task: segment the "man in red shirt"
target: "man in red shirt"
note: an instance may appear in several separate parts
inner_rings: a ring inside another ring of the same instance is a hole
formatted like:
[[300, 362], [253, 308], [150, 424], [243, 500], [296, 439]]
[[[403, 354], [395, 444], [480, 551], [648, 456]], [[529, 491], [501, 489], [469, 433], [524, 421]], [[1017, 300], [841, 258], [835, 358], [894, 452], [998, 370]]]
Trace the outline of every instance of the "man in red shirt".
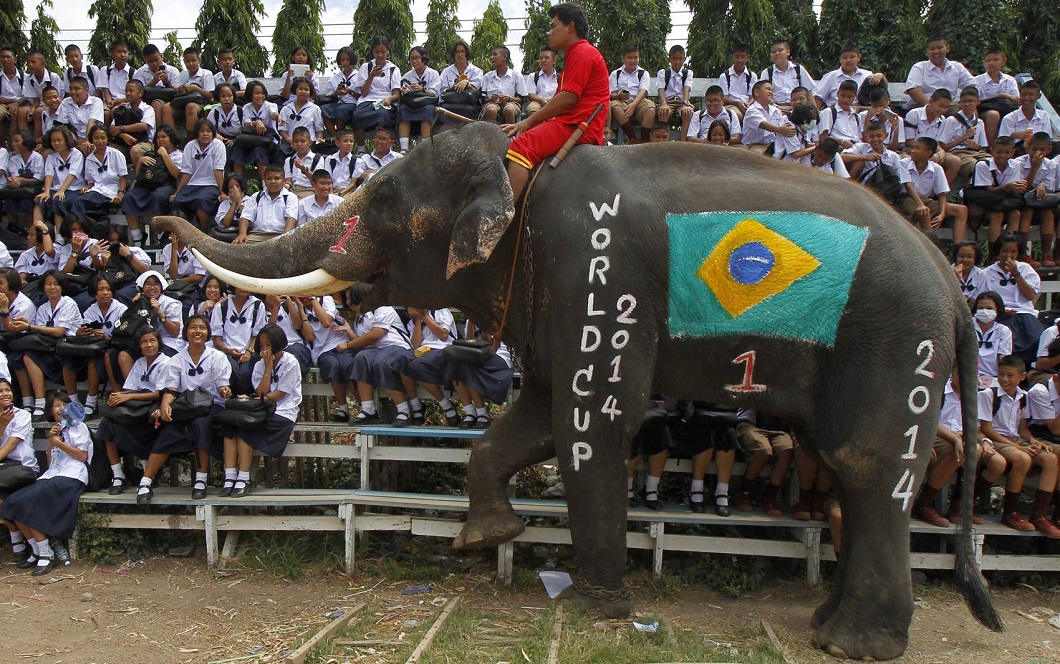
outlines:
[[558, 152], [580, 123], [586, 121], [599, 104], [603, 104], [605, 112], [599, 112], [577, 143], [602, 145], [610, 95], [609, 72], [601, 53], [585, 39], [588, 32], [587, 18], [581, 6], [570, 3], [563, 3], [550, 7], [549, 12], [552, 22], [549, 38], [550, 47], [565, 52], [565, 67], [560, 77], [557, 93], [542, 109], [518, 123], [501, 125], [509, 136], [515, 137], [506, 154], [508, 160], [507, 171], [516, 200], [518, 200], [535, 165]]

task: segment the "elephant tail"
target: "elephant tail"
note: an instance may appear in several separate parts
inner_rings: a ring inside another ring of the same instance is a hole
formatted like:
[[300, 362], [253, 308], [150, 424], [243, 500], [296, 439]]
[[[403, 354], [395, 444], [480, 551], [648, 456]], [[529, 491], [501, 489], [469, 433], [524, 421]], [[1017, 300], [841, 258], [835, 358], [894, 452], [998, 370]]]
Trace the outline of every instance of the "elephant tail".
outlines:
[[978, 341], [969, 316], [965, 310], [958, 318], [956, 327], [959, 391], [961, 396], [964, 451], [961, 521], [957, 537], [955, 574], [957, 583], [974, 617], [985, 626], [994, 631], [1003, 631], [1004, 626], [1000, 616], [993, 604], [986, 580], [982, 575], [975, 554], [974, 534], [972, 527], [972, 516], [977, 463], [978, 435], [977, 397], [978, 393]]

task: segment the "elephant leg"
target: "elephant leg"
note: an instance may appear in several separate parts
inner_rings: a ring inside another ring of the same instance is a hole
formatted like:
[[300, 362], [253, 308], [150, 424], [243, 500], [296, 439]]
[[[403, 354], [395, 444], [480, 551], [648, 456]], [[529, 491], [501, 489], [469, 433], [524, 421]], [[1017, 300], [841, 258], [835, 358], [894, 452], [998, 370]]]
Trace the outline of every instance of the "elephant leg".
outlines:
[[514, 474], [525, 468], [552, 458], [555, 452], [549, 428], [551, 415], [550, 399], [547, 391], [534, 381], [524, 375], [524, 384], [519, 397], [504, 416], [491, 426], [474, 446], [468, 468], [467, 482], [469, 499], [469, 511], [466, 523], [451, 545], [456, 549], [494, 547], [519, 535], [525, 528], [523, 521], [514, 511], [508, 499], [508, 482]]

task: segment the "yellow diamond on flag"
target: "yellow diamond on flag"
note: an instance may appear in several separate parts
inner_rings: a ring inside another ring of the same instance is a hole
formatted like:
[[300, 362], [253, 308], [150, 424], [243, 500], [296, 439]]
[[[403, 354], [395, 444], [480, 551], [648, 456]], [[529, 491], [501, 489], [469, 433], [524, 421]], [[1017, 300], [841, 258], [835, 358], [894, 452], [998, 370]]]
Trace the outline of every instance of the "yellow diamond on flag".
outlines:
[[710, 289], [727, 312], [735, 318], [765, 300], [786, 290], [795, 282], [816, 270], [821, 264], [817, 259], [790, 240], [750, 217], [738, 224], [722, 238], [714, 250], [700, 266], [696, 274]]

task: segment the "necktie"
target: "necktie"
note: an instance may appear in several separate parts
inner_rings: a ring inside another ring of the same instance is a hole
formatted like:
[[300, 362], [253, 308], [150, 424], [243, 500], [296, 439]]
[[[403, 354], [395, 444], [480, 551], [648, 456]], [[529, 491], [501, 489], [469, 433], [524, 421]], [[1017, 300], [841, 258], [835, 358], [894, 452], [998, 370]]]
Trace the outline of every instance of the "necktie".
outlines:
[[994, 345], [992, 339], [993, 331], [987, 336], [983, 334], [977, 329], [976, 332], [978, 339], [978, 344], [979, 348], [983, 348], [992, 349]]
[[188, 262], [189, 258], [186, 252], [181, 252], [178, 256], [178, 263]]
[[188, 372], [188, 376], [202, 375], [204, 373], [204, 369], [200, 366], [197, 365], [189, 367]]
[[98, 172], [100, 173], [104, 173], [107, 169], [108, 165], [108, 158], [110, 157], [105, 157], [103, 161], [99, 164], [98, 168]]
[[239, 313], [234, 313], [230, 316], [229, 320], [234, 323], [238, 322], [241, 324], [245, 324], [247, 321], [246, 316], [241, 312]]
[[34, 255], [34, 257], [32, 261], [31, 266], [37, 266], [45, 264], [45, 255], [38, 256]]
[[1010, 276], [1003, 276], [1001, 280], [1000, 279], [999, 285], [1002, 286], [1015, 285], [1018, 277], [1014, 275]]
[[68, 169], [69, 167], [69, 161], [62, 161], [57, 167], [57, 171], [63, 171]]
[[195, 160], [201, 160], [205, 158], [208, 152], [204, 151], [199, 151], [195, 156]]

